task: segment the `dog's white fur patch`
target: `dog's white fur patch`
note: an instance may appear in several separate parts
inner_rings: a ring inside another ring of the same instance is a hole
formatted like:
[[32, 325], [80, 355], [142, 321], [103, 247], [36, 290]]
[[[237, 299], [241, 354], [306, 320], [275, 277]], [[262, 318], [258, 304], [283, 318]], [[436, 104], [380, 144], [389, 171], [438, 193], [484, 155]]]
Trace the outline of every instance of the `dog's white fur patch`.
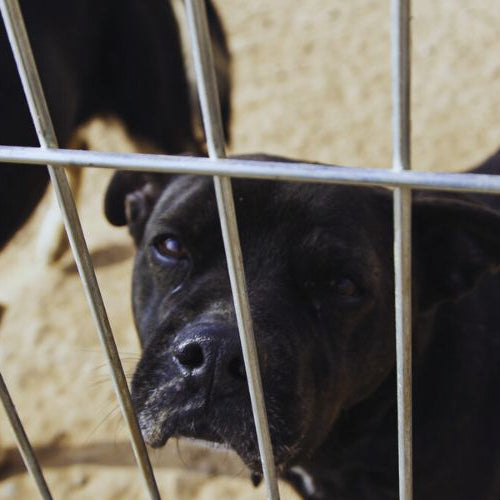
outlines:
[[313, 496], [316, 492], [316, 488], [313, 479], [302, 467], [296, 466], [291, 468], [291, 471], [299, 476], [301, 479], [304, 490], [308, 496]]
[[220, 320], [227, 319], [231, 317], [234, 311], [232, 304], [228, 301], [216, 301], [218, 302], [211, 303], [209, 307], [200, 315], [205, 318], [208, 317], [212, 317], [216, 318]]

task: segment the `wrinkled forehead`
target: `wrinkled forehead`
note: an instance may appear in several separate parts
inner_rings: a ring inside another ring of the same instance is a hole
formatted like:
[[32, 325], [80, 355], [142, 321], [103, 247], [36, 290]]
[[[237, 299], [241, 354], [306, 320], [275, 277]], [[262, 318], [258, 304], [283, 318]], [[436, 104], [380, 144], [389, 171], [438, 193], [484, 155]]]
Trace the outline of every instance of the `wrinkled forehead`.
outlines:
[[349, 243], [354, 239], [359, 242], [373, 239], [380, 235], [381, 228], [385, 227], [390, 232], [390, 220], [386, 220], [390, 212], [390, 199], [384, 191], [364, 187], [320, 184], [279, 183], [276, 188], [274, 209], [280, 221], [286, 221], [298, 230], [304, 233], [318, 236], [322, 233], [330, 233]]
[[196, 225], [205, 226], [218, 216], [212, 178], [203, 176], [191, 176], [183, 175], [175, 177], [168, 183], [153, 210], [146, 228], [146, 234], [158, 231], [163, 227], [178, 228]]
[[[284, 232], [295, 238], [306, 239], [312, 245], [321, 242], [322, 235], [334, 235], [339, 245], [352, 245], [354, 241], [364, 244], [380, 238], [387, 221], [382, 220], [384, 203], [376, 191], [365, 188], [329, 185], [233, 179], [233, 190], [240, 232], [244, 234], [275, 231]], [[213, 230], [219, 227], [218, 213], [212, 178], [204, 176], [178, 176], [165, 189], [156, 205], [149, 223], [156, 226], [188, 227], [197, 232], [209, 229]]]
[[153, 215], [158, 218], [165, 214], [170, 218], [176, 218], [183, 217], [187, 214], [190, 215], [199, 208], [210, 206], [215, 200], [213, 190], [213, 183], [211, 177], [186, 175], [176, 177], [166, 186], [155, 208]]

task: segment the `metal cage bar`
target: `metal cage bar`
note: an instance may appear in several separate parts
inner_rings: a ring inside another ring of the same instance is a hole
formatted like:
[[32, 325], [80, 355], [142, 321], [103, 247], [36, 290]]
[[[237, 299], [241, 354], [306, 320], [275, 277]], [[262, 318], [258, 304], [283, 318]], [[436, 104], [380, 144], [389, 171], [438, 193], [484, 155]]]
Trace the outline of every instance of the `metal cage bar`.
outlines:
[[[89, 306], [98, 331], [100, 340], [107, 357], [115, 390], [117, 394], [123, 415], [129, 429], [134, 453], [151, 498], [160, 498], [158, 490], [146, 448], [133, 408], [126, 380], [92, 264], [79, 219], [74, 200], [63, 168], [48, 165], [48, 169], [63, 217], [65, 226]], [[0, 0], [0, 6], [5, 26], [39, 141], [42, 148], [57, 147], [57, 140], [34, 59], [18, 0]]]
[[51, 500], [52, 497], [38, 461], [28, 438], [3, 378], [0, 372], [0, 396], [12, 428], [14, 431], [17, 441], [19, 450], [23, 459], [25, 466], [35, 482], [38, 488], [40, 495], [46, 500]]
[[[273, 500], [279, 500], [279, 492], [264, 398], [257, 351], [249, 303], [242, 255], [230, 176], [214, 176], [214, 183], [228, 269], [248, 384], [261, 461], [268, 497]], [[215, 71], [205, 4], [205, 0], [189, 0], [185, 2], [188, 27], [191, 41], [195, 73], [210, 160], [218, 160], [226, 157], [225, 144]]]
[[[412, 192], [410, 187], [399, 187], [394, 190], [394, 265], [395, 299], [396, 355], [397, 389], [399, 492], [400, 500], [413, 500], [412, 476], [412, 326], [412, 308], [411, 240]], [[392, 0], [392, 86], [393, 108], [393, 171], [399, 173], [411, 169], [411, 53], [410, 14], [411, 4], [410, 0]]]
[[500, 194], [500, 176], [474, 173], [446, 173], [415, 171], [396, 172], [389, 169], [331, 165], [301, 162], [293, 163], [270, 161], [259, 161], [240, 158], [221, 159], [216, 161], [207, 158], [167, 155], [128, 153], [129, 154], [60, 149], [12, 146], [0, 146], [0, 162], [47, 165], [47, 163], [77, 167], [86, 167], [158, 173], [165, 173], [230, 176], [234, 178], [262, 179], [298, 182], [385, 187], [389, 188], [404, 187], [431, 191], [472, 192], [486, 194]]

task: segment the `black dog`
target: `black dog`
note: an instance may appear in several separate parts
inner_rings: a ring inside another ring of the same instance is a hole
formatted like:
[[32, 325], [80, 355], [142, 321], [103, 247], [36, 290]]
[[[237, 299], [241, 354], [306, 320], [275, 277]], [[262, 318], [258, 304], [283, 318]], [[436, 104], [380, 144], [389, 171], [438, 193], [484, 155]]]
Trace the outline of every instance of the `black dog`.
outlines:
[[[386, 189], [263, 181], [233, 180], [235, 199], [271, 433], [278, 470], [307, 499], [398, 499], [396, 427], [392, 233], [392, 194]], [[252, 416], [238, 338], [211, 178], [118, 173], [111, 182], [106, 201], [107, 214], [116, 223], [127, 223], [137, 246], [133, 283], [133, 309], [144, 350], [132, 382], [133, 399], [144, 436], [151, 446], [162, 446], [171, 436], [185, 436], [223, 443], [234, 449], [258, 476], [260, 467]], [[413, 205], [414, 307], [414, 487], [416, 499], [500, 499], [500, 276], [493, 273], [500, 268], [500, 203], [496, 197], [415, 192]], [[475, 171], [481, 173], [500, 173], [500, 152]]]
[[[62, 147], [67, 147], [78, 127], [96, 115], [113, 116], [121, 120], [133, 138], [166, 152], [199, 151], [200, 145], [192, 119], [193, 111], [183, 60], [177, 22], [168, 0], [79, 0], [68, 2], [61, 0], [21, 0], [21, 6], [58, 139]], [[7, 242], [28, 217], [44, 193], [48, 180], [47, 169], [35, 166], [0, 164], [0, 248]], [[0, 129], [0, 145], [37, 146], [37, 140], [4, 28], [0, 22], [0, 98], [1, 106]], [[212, 4], [208, 2], [208, 15], [216, 55], [222, 107], [226, 126], [230, 115], [229, 90], [229, 56], [222, 27]]]

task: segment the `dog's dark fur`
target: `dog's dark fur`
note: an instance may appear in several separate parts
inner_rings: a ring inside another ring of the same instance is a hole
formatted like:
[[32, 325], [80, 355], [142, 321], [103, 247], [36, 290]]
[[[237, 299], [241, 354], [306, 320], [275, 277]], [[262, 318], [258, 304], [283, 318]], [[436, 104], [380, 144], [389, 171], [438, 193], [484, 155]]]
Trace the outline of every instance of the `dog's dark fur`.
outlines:
[[[21, 0], [21, 6], [59, 142], [65, 148], [78, 127], [95, 115], [111, 115], [122, 120], [131, 136], [165, 152], [198, 151], [197, 140], [192, 121], [192, 111], [187, 80], [184, 69], [177, 23], [168, 0], [45, 0]], [[44, 167], [1, 164], [0, 169], [0, 248], [7, 242], [28, 217], [44, 193], [49, 178]], [[0, 145], [34, 146], [38, 144], [4, 28], [0, 21]], [[229, 56], [223, 31], [215, 10], [209, 1], [208, 11], [213, 40], [219, 60], [219, 84], [225, 124], [229, 120]]]
[[[279, 471], [307, 499], [398, 499], [396, 425], [392, 234], [392, 197], [388, 189], [234, 180], [234, 192], [272, 440]], [[170, 436], [187, 436], [223, 443], [235, 449], [253, 472], [260, 469], [252, 416], [243, 368], [211, 178], [117, 173], [110, 187], [105, 205], [116, 223], [127, 223], [137, 246], [133, 283], [133, 309], [144, 350], [133, 379], [133, 398], [145, 438], [152, 446], [162, 446]], [[500, 202], [494, 197], [423, 192], [413, 193], [414, 458], [415, 499], [500, 499], [500, 276]], [[480, 173], [500, 173], [500, 153], [475, 170]]]

